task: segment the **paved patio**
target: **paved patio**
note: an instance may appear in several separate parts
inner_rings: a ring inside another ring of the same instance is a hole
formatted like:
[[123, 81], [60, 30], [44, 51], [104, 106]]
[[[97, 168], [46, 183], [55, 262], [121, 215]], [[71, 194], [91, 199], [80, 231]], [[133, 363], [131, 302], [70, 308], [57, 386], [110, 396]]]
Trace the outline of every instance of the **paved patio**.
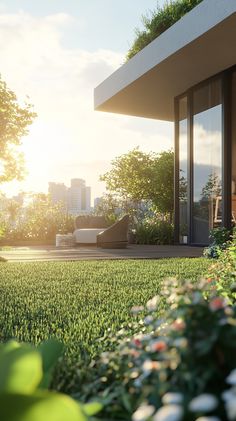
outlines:
[[8, 249], [0, 250], [0, 256], [4, 257], [10, 262], [48, 261], [66, 261], [89, 260], [130, 259], [155, 259], [179, 257], [198, 257], [202, 256], [203, 249], [199, 247], [179, 246], [166, 246], [144, 245], [130, 245], [125, 249], [101, 249], [94, 246], [69, 248], [68, 247], [58, 248], [51, 246], [12, 247]]

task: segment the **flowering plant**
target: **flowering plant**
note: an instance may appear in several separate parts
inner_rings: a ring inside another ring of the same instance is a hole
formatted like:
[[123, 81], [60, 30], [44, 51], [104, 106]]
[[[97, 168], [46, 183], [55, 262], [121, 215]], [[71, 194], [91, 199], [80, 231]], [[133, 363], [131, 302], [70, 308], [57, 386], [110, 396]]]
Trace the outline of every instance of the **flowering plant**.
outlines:
[[204, 249], [204, 256], [208, 258], [216, 258], [216, 260], [220, 256], [222, 251], [226, 249], [230, 244], [231, 237], [230, 235], [230, 231], [223, 227], [219, 227], [211, 230], [209, 240], [210, 238], [210, 246]]
[[232, 240], [229, 244], [227, 249], [220, 253], [219, 259], [212, 264], [209, 269], [207, 274], [208, 278], [215, 282], [215, 285], [219, 293], [230, 301], [231, 305], [235, 303], [236, 295], [236, 230], [233, 235]]
[[[100, 398], [106, 408], [102, 415], [110, 420], [114, 419], [140, 421], [148, 420], [161, 421], [196, 420], [201, 421], [232, 420], [236, 419], [236, 360], [232, 358], [236, 350], [236, 308], [229, 306], [225, 298], [216, 296], [211, 280], [202, 280], [198, 286], [187, 283], [181, 285], [176, 281], [172, 279], [165, 282], [165, 287], [162, 293], [166, 298], [170, 308], [163, 319], [158, 319], [156, 313], [159, 303], [159, 298], [155, 297], [147, 303], [146, 309], [140, 308], [133, 309], [136, 319], [139, 311], [145, 316], [143, 320], [134, 322], [140, 327], [139, 333], [130, 338], [124, 328], [113, 341], [118, 343], [116, 350], [108, 353], [103, 353], [99, 359], [91, 364], [91, 370], [88, 383], [84, 383], [77, 395], [87, 398], [96, 393], [96, 398]], [[93, 388], [89, 389], [88, 385], [93, 376]]]

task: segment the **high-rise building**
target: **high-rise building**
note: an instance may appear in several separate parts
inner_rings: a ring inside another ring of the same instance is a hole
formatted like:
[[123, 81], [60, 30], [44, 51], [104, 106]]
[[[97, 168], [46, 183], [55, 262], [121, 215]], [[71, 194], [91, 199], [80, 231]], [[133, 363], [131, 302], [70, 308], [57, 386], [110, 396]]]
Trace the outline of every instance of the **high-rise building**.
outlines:
[[68, 190], [68, 212], [73, 215], [76, 215], [80, 213], [86, 213], [90, 212], [91, 208], [91, 188], [87, 186], [86, 187], [85, 180], [81, 179], [72, 179], [70, 188]]
[[53, 205], [60, 202], [66, 209], [67, 207], [67, 187], [62, 183], [49, 182], [48, 192], [49, 192]]
[[71, 184], [68, 189], [63, 183], [58, 183], [50, 182], [48, 191], [51, 196], [52, 202], [55, 203], [61, 202], [61, 203], [65, 204], [65, 207], [68, 213], [72, 215], [77, 215], [83, 213], [89, 213], [91, 210], [91, 187], [86, 186], [85, 180], [81, 179], [71, 179]]

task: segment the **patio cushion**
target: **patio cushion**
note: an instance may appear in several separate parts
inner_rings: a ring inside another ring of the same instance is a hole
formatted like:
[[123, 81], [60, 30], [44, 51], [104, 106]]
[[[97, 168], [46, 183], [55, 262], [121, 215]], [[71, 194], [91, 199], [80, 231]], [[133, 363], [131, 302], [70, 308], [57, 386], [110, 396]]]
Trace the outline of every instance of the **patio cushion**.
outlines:
[[80, 215], [76, 217], [75, 222], [75, 229], [79, 229], [100, 228], [104, 229], [108, 227], [110, 225], [109, 224], [105, 218], [104, 216], [84, 215]]
[[78, 245], [78, 243], [85, 244], [96, 244], [97, 240], [97, 235], [103, 232], [106, 228], [85, 228], [81, 229], [76, 229], [74, 232], [75, 241]]

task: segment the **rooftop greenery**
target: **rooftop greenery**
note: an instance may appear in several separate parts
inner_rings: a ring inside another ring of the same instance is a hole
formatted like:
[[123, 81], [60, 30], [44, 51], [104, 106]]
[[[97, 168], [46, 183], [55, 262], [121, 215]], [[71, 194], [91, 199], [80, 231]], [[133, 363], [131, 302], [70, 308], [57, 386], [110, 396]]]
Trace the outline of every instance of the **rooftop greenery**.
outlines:
[[126, 58], [127, 62], [130, 59], [141, 50], [175, 23], [196, 6], [204, 0], [174, 0], [166, 1], [165, 5], [162, 8], [157, 5], [156, 10], [150, 12], [142, 17], [142, 22], [144, 26], [144, 31], [137, 28], [135, 29], [135, 33], [136, 37], [132, 45], [127, 54]]

